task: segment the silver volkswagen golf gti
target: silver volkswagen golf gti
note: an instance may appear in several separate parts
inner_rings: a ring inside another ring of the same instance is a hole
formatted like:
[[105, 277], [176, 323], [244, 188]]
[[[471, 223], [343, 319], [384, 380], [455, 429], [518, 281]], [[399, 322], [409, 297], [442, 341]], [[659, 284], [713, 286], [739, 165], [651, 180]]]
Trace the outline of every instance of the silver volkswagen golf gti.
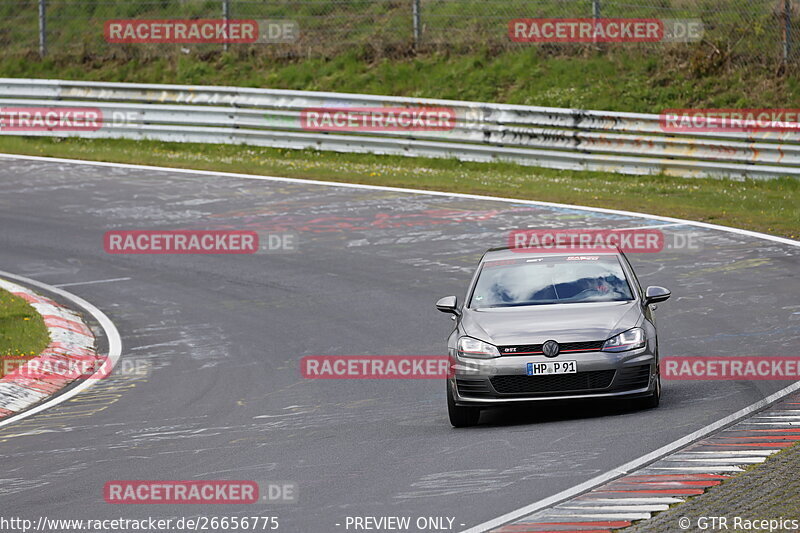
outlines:
[[624, 398], [634, 400], [643, 407], [657, 407], [661, 393], [657, 338], [653, 304], [670, 298], [670, 291], [654, 285], [643, 291], [627, 258], [618, 250], [582, 250], [580, 254], [503, 248], [490, 250], [484, 254], [469, 287], [465, 303], [460, 307], [455, 296], [442, 297], [436, 304], [437, 310], [454, 315], [455, 327], [448, 340], [450, 370], [447, 382], [447, 402], [450, 421], [455, 428], [478, 424], [481, 408], [523, 402], [592, 398]]

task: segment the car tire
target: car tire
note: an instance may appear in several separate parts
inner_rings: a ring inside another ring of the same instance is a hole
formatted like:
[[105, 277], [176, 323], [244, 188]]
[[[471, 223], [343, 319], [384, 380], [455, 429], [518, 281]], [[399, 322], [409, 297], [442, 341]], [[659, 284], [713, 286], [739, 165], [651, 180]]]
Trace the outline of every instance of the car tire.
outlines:
[[456, 428], [469, 427], [477, 425], [480, 415], [480, 409], [475, 407], [466, 407], [456, 405], [450, 386], [448, 383], [447, 390], [447, 403], [449, 419], [452, 426]]
[[645, 409], [651, 409], [656, 408], [660, 405], [661, 391], [661, 385], [660, 372], [656, 374], [656, 386], [654, 392], [649, 396], [640, 400], [639, 403], [640, 408]]

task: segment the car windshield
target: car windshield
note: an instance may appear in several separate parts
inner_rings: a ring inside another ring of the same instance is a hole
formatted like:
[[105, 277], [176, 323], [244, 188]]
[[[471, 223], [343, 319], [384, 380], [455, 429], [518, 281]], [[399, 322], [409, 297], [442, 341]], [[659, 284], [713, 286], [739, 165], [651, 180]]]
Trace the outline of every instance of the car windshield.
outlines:
[[469, 307], [476, 308], [591, 302], [633, 301], [632, 291], [617, 256], [554, 256], [540, 258], [487, 261], [483, 265], [471, 299]]

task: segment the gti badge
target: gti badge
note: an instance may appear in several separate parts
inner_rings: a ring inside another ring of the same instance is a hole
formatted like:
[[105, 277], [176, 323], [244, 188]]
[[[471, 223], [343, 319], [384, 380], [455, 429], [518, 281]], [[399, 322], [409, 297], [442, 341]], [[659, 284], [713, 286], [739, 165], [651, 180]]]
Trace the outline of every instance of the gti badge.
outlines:
[[552, 340], [548, 340], [543, 344], [542, 348], [543, 354], [547, 357], [552, 358], [558, 356], [560, 350], [560, 346], [556, 341]]

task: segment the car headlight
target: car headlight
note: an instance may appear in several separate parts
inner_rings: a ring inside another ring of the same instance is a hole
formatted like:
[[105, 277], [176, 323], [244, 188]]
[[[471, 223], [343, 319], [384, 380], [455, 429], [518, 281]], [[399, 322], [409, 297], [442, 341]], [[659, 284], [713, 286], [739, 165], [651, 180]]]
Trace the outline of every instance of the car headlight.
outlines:
[[626, 331], [615, 336], [607, 340], [604, 344], [602, 350], [604, 351], [619, 352], [631, 350], [643, 347], [646, 343], [645, 333], [643, 329], [637, 327]]
[[488, 358], [495, 358], [500, 356], [499, 352], [496, 346], [484, 342], [470, 337], [461, 337], [458, 342], [458, 355], [463, 357], [487, 359]]

